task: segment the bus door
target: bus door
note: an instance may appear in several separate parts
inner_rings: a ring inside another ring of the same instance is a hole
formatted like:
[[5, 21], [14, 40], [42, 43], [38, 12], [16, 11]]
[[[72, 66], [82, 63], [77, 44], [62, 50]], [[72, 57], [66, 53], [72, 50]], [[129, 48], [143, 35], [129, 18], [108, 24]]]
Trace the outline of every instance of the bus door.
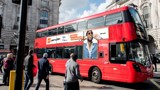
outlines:
[[121, 81], [123, 79], [124, 81], [124, 78], [121, 77], [126, 76], [126, 69], [127, 71], [126, 63], [126, 59], [127, 61], [126, 56], [126, 43], [110, 43], [109, 46], [109, 63], [108, 63], [104, 66], [105, 68], [105, 72], [106, 70], [105, 76], [108, 78], [106, 79], [115, 80]]

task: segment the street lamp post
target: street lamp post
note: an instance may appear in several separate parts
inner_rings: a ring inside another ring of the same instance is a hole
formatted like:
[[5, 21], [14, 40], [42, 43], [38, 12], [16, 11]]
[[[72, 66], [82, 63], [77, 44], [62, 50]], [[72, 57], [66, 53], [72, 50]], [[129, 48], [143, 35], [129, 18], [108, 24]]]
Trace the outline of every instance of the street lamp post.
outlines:
[[21, 14], [20, 17], [20, 22], [19, 26], [20, 25], [18, 29], [19, 33], [18, 36], [19, 34], [18, 38], [19, 36], [18, 41], [17, 51], [16, 62], [16, 72], [15, 81], [14, 90], [22, 90], [22, 81], [23, 69], [24, 55], [25, 42], [26, 28], [27, 16], [27, 12], [28, 0], [21, 0], [21, 4], [20, 13]]

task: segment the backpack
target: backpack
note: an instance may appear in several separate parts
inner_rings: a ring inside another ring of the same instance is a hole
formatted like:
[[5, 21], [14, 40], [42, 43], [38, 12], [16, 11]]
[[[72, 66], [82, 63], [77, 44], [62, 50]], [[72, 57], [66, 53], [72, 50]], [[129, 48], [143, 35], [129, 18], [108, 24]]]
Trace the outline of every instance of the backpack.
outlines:
[[6, 59], [6, 57], [3, 61], [3, 67], [4, 69], [8, 69], [9, 67], [9, 59]]

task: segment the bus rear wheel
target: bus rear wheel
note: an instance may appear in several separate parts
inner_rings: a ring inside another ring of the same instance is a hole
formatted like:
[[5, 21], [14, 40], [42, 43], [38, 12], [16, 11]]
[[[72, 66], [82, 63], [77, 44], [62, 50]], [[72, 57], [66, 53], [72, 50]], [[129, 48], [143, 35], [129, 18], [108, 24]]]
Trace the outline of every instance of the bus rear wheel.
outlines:
[[53, 68], [51, 64], [49, 66], [49, 74], [52, 75], [53, 73]]
[[99, 69], [100, 68], [94, 67], [91, 74], [91, 80], [96, 83], [100, 83], [101, 79], [101, 73]]

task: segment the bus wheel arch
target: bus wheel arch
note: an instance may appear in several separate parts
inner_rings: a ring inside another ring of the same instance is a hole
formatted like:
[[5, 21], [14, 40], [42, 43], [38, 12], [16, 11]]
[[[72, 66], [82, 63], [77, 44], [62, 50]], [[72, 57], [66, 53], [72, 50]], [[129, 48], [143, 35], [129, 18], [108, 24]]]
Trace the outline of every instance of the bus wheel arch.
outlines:
[[49, 64], [49, 74], [52, 75], [53, 73], [53, 68], [52, 64]]
[[91, 67], [89, 71], [89, 78], [92, 82], [99, 83], [100, 83], [101, 79], [102, 79], [102, 75], [101, 71], [98, 67], [94, 66], [95, 67]]

